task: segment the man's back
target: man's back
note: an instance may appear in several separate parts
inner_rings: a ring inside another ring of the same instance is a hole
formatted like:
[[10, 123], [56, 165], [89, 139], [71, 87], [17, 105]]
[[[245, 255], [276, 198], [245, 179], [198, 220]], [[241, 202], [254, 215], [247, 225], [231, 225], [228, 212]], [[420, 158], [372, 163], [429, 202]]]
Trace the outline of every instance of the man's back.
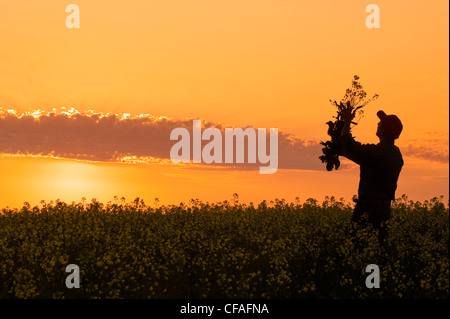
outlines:
[[356, 142], [350, 134], [345, 134], [339, 138], [338, 145], [340, 154], [360, 165], [360, 180], [358, 192], [359, 199], [372, 200], [391, 200], [395, 199], [395, 192], [397, 188], [397, 183], [400, 172], [404, 163], [401, 152], [398, 147], [393, 144], [388, 143], [370, 144], [363, 144]]

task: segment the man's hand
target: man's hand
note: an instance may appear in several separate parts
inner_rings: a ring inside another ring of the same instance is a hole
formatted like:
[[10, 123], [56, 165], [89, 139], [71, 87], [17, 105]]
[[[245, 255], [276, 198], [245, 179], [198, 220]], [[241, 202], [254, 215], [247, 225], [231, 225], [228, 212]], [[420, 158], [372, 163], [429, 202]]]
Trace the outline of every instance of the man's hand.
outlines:
[[346, 108], [341, 111], [341, 117], [344, 122], [351, 122], [355, 116], [353, 109], [349, 108]]
[[341, 132], [341, 136], [345, 135], [349, 133], [350, 133], [350, 125], [355, 115], [353, 111], [354, 110], [349, 107], [345, 108], [341, 111], [341, 118], [344, 122], [344, 125]]

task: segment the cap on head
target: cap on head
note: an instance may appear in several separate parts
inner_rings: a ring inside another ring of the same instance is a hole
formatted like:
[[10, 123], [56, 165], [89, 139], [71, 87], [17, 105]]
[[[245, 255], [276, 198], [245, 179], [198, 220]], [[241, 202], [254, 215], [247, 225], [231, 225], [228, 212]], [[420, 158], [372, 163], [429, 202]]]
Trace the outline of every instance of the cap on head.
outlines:
[[391, 137], [395, 139], [399, 137], [400, 133], [402, 132], [403, 126], [399, 118], [395, 115], [388, 115], [383, 111], [381, 110], [377, 112], [377, 115], [381, 121], [383, 125], [383, 130]]

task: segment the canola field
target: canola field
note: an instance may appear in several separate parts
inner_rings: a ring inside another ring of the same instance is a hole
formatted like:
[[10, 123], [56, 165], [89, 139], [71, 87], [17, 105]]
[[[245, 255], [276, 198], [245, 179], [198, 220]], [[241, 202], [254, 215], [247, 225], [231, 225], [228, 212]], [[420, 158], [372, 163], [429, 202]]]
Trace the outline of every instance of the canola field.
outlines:
[[[268, 298], [449, 298], [449, 208], [440, 197], [423, 202], [412, 202], [405, 195], [393, 202], [393, 217], [388, 224], [389, 233], [384, 251], [380, 249], [375, 230], [370, 228], [358, 230], [357, 235], [362, 248], [356, 250], [350, 234], [352, 226], [350, 221], [353, 205], [331, 197], [320, 203], [314, 199], [290, 203], [280, 200], [255, 204], [239, 204], [237, 194], [234, 200], [208, 204], [195, 199], [186, 204], [165, 206], [147, 205], [140, 199], [125, 204], [124, 199], [105, 204], [95, 201], [70, 204], [58, 201], [33, 207], [26, 203], [21, 209], [4, 208], [0, 213], [0, 298]], [[368, 289], [365, 282], [368, 275], [365, 271], [368, 264], [378, 264], [380, 287]], [[78, 265], [80, 287], [69, 289], [66, 285], [66, 266], [70, 264]]]

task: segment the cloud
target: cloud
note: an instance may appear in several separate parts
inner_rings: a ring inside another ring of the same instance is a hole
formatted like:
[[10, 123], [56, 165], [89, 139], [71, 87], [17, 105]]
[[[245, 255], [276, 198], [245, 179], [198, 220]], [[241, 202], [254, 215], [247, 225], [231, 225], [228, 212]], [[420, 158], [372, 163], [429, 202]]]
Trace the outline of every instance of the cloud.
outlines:
[[449, 137], [447, 132], [447, 134], [436, 132], [424, 132], [420, 138], [411, 139], [403, 141], [399, 141], [399, 146], [402, 152], [403, 156], [415, 158], [432, 162], [441, 163], [445, 164], [449, 162]]
[[[6, 154], [37, 155], [82, 160], [109, 162], [154, 162], [170, 160], [170, 150], [177, 141], [170, 140], [170, 134], [173, 129], [180, 127], [186, 128], [192, 134], [193, 119], [177, 120], [147, 115], [136, 116], [112, 114], [105, 114], [90, 112], [81, 113], [73, 110], [69, 111], [50, 112], [34, 111], [18, 115], [15, 111], [0, 110], [0, 153]], [[321, 147], [318, 142], [313, 142], [300, 139], [280, 131], [278, 135], [279, 151], [279, 163], [278, 168], [297, 169], [324, 170], [324, 166], [317, 157], [321, 155]], [[246, 164], [223, 165], [235, 169], [258, 169], [262, 164]], [[202, 130], [211, 127], [217, 127], [223, 133], [225, 128], [230, 126], [202, 121]], [[202, 146], [206, 145], [209, 141], [203, 141]]]
[[[13, 110], [5, 110], [0, 108], [0, 153], [9, 154], [50, 156], [70, 159], [109, 162], [132, 162], [152, 163], [159, 162], [170, 163], [170, 150], [177, 141], [170, 140], [170, 134], [174, 128], [185, 127], [192, 134], [193, 119], [178, 120], [148, 115], [131, 116], [130, 114], [105, 114], [91, 112], [79, 112], [73, 109], [69, 110], [63, 108], [59, 111], [50, 112], [36, 111], [24, 113], [19, 115]], [[321, 154], [322, 147], [318, 141], [305, 140], [291, 135], [279, 130], [278, 135], [278, 169], [325, 170], [325, 166], [318, 158]], [[404, 156], [411, 156], [438, 162], [448, 163], [448, 148], [442, 150], [442, 137], [433, 137], [426, 143], [416, 141], [408, 143], [400, 147]], [[251, 170], [268, 165], [259, 163], [253, 164], [221, 164], [225, 167], [237, 170]], [[217, 127], [223, 133], [225, 128], [230, 126], [202, 121], [202, 130], [211, 127]], [[352, 166], [344, 161], [342, 168]], [[220, 164], [208, 164], [209, 168]], [[203, 141], [202, 146], [206, 145], [209, 141]], [[225, 154], [224, 145], [221, 152]], [[267, 137], [267, 148], [270, 145]]]

